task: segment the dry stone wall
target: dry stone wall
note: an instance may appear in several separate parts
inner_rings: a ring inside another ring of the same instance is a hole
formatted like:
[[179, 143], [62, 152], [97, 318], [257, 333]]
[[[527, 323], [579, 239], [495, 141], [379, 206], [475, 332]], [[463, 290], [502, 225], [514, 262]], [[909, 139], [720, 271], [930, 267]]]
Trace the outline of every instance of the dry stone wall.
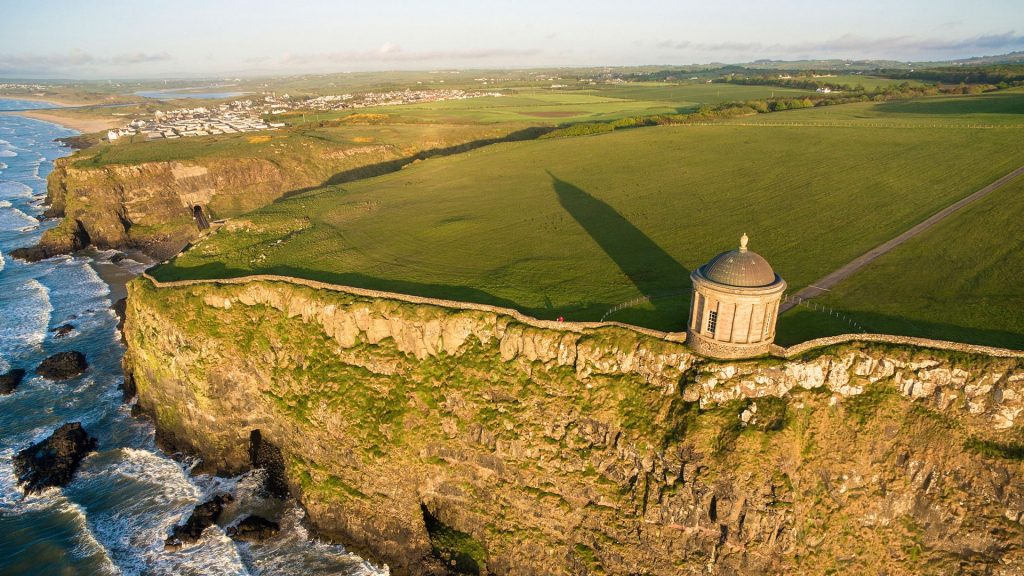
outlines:
[[1018, 573], [1023, 570], [1024, 467], [1019, 457], [1024, 401], [1024, 362], [1015, 358], [875, 342], [834, 343], [794, 357], [717, 362], [692, 354], [680, 336], [608, 323], [564, 323], [533, 319], [510, 310], [271, 277], [159, 283], [147, 276], [131, 283], [126, 322], [126, 368], [137, 384], [140, 408], [154, 417], [162, 439], [200, 454], [211, 468], [234, 473], [248, 465], [247, 441], [253, 430], [282, 450], [289, 486], [322, 536], [334, 538], [389, 564], [395, 574], [439, 574], [445, 571], [426, 517], [465, 536], [482, 574], [817, 574], [829, 569], [842, 573]]

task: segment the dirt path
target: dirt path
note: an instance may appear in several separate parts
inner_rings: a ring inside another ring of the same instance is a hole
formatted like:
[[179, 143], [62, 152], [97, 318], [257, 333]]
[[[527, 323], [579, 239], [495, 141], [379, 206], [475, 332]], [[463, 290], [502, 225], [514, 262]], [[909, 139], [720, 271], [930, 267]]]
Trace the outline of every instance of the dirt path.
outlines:
[[896, 237], [872, 249], [829, 274], [821, 278], [789, 297], [788, 301], [780, 305], [780, 314], [795, 306], [800, 302], [822, 295], [838, 283], [855, 273], [876, 259], [900, 245], [926, 231], [964, 207], [983, 198], [1018, 177], [1024, 174], [1023, 165], [974, 193], [950, 205]]

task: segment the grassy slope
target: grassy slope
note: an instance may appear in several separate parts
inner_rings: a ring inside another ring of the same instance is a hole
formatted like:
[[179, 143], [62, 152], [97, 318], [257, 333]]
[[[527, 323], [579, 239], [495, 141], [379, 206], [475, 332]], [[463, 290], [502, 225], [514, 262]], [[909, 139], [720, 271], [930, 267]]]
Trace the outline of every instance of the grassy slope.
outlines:
[[[1019, 179], [886, 255], [838, 286], [821, 302], [840, 311], [872, 332], [895, 333], [1024, 349], [1024, 177]], [[821, 313], [800, 308], [783, 317], [783, 333], [791, 340], [805, 339], [844, 329], [842, 322], [831, 325], [822, 322]]]
[[[245, 231], [222, 231], [159, 272], [162, 278], [212, 277], [257, 272], [280, 273], [398, 291], [511, 305], [542, 317], [600, 318], [610, 306], [641, 294], [678, 296], [658, 300], [651, 306], [621, 312], [614, 318], [663, 329], [682, 329], [687, 304], [688, 272], [718, 252], [731, 248], [742, 231], [751, 234], [753, 248], [767, 256], [793, 288], [799, 288], [1024, 163], [1024, 139], [1011, 137], [1019, 131], [959, 128], [879, 128], [877, 119], [872, 125], [840, 130], [815, 127], [734, 126], [724, 125], [647, 128], [583, 138], [503, 144], [452, 157], [430, 160], [401, 172], [336, 188], [327, 188], [279, 202], [248, 216], [254, 224]], [[883, 104], [865, 109], [898, 126], [907, 118]], [[798, 119], [802, 110], [770, 115]], [[1012, 123], [1012, 115], [992, 115], [993, 119]]]

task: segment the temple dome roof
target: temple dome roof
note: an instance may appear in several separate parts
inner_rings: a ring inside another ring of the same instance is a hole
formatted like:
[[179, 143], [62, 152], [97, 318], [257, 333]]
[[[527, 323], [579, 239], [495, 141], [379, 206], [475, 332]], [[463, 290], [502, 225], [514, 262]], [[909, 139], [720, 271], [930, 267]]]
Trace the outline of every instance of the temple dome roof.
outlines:
[[716, 283], [734, 287], [761, 287], [770, 285], [776, 282], [777, 277], [773, 269], [763, 257], [747, 248], [748, 237], [744, 234], [738, 249], [722, 253], [711, 260], [701, 268], [702, 275], [707, 279]]

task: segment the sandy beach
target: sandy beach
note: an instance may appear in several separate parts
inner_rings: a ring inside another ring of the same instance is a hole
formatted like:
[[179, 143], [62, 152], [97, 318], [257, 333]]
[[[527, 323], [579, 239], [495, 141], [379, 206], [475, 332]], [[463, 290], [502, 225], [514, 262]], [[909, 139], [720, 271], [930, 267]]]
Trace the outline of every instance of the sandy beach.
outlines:
[[35, 119], [54, 123], [83, 133], [100, 132], [123, 124], [124, 120], [112, 116], [99, 118], [86, 118], [64, 114], [57, 110], [26, 110], [12, 113]]

